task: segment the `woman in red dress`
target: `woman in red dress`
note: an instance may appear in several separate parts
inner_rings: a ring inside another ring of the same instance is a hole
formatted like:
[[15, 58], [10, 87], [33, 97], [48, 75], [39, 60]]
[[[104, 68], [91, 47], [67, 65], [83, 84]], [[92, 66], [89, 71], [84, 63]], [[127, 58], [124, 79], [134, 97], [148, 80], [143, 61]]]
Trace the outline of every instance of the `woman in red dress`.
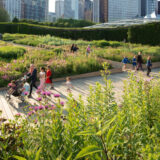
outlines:
[[52, 73], [50, 67], [51, 66], [47, 66], [46, 79], [46, 84], [50, 84], [51, 86], [50, 90], [51, 89], [55, 89], [54, 88], [52, 81]]

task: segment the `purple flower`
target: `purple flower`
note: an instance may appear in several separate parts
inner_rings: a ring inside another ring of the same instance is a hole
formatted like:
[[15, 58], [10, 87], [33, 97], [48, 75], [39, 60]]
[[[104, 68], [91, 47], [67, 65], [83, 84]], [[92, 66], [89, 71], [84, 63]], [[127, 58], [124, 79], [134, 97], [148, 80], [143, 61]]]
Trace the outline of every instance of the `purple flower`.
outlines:
[[64, 106], [64, 102], [61, 101], [60, 103], [63, 107]]
[[50, 107], [46, 106], [45, 105], [45, 109], [48, 109]]
[[45, 108], [43, 106], [38, 106], [40, 107], [37, 109], [42, 110]]
[[49, 110], [53, 110], [57, 107], [53, 106], [49, 108], [47, 109]]
[[35, 106], [34, 110], [36, 111], [40, 108], [38, 106]]
[[29, 107], [30, 110], [33, 110], [33, 107]]
[[60, 97], [60, 94], [54, 94], [55, 99], [56, 98]]
[[35, 113], [32, 111], [31, 110], [28, 114], [28, 116], [30, 116]]
[[41, 92], [38, 88], [36, 92], [38, 94]]
[[28, 92], [26, 91], [25, 90], [24, 95], [28, 95]]
[[49, 91], [47, 92], [46, 93], [47, 96], [51, 96], [52, 93]]
[[42, 98], [40, 97], [36, 99], [39, 101], [42, 101]]
[[40, 93], [45, 96], [47, 93], [43, 91], [43, 92]]

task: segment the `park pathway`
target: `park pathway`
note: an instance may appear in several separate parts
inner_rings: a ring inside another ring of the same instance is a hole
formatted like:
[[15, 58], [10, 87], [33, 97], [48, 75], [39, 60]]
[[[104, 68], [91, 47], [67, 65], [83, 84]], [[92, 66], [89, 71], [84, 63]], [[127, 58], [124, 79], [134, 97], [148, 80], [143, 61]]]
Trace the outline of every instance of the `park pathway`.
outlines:
[[[5, 98], [6, 91], [4, 90], [2, 91], [0, 91], [0, 111], [2, 111], [2, 115], [0, 117], [2, 117], [8, 119], [14, 119], [14, 115], [18, 114], [16, 113], [21, 113], [25, 115], [26, 113], [25, 109], [24, 109], [27, 104], [22, 103], [18, 98], [12, 97], [12, 99], [8, 102]], [[75, 99], [78, 99], [79, 95], [83, 95], [82, 96], [85, 101], [86, 99], [89, 94], [89, 87], [90, 85], [94, 86], [96, 82], [100, 82], [103, 86], [104, 85], [103, 78], [99, 76], [97, 77], [84, 78], [82, 79], [72, 80], [72, 85], [73, 83], [74, 88], [72, 92]], [[114, 74], [109, 76], [113, 83], [115, 95], [117, 102], [120, 102], [122, 95], [123, 85], [123, 81], [128, 79], [128, 73], [125, 72], [125, 73]], [[54, 93], [59, 93], [61, 96], [61, 100], [65, 102], [66, 102], [68, 93], [66, 91], [66, 87], [64, 82], [56, 82], [55, 85], [55, 90], [51, 91]], [[29, 104], [32, 105], [38, 104], [37, 99], [36, 101], [37, 95], [34, 91], [33, 98], [34, 99], [29, 99]], [[160, 67], [159, 69], [154, 69], [152, 73], [152, 76], [157, 76], [160, 71]], [[54, 103], [54, 98], [53, 98], [49, 100], [52, 102], [50, 103]], [[148, 78], [145, 76], [146, 72], [144, 72], [144, 78]]]

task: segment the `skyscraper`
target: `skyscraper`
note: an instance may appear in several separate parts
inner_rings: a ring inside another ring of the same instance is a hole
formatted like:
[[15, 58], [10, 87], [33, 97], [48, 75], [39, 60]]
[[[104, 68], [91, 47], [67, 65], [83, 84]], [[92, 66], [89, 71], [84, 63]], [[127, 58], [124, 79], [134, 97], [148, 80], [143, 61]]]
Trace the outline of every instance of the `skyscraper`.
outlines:
[[146, 3], [147, 5], [146, 0], [141, 0], [141, 15], [142, 17], [146, 16], [146, 7], [147, 9]]
[[72, 0], [64, 0], [64, 18], [70, 19], [71, 17], [73, 20], [74, 16], [74, 11], [72, 9]]
[[79, 19], [84, 19], [84, 15], [85, 5], [85, 0], [79, 0], [79, 8], [78, 13], [79, 11], [78, 15], [79, 13]]
[[10, 20], [13, 20], [14, 17], [18, 17], [16, 18], [21, 19], [22, 17], [22, 13], [21, 15], [22, 11], [22, 1], [20, 0], [7, 0], [3, 1], [4, 3], [4, 7], [8, 13], [10, 17]]
[[160, 14], [160, 0], [158, 0], [157, 4], [158, 2], [157, 7], [157, 12], [159, 16]]
[[26, 19], [30, 19], [40, 21], [47, 21], [48, 17], [48, 0], [24, 0], [24, 18]]
[[84, 19], [90, 21], [94, 20], [93, 19], [93, 2], [90, 0], [85, 0], [85, 4], [84, 13]]
[[93, 22], [98, 23], [99, 23], [100, 19], [100, 1], [98, 0], [93, 0]]
[[156, 11], [157, 4], [157, 0], [147, 0], [146, 7], [146, 14], [149, 15]]
[[71, 3], [72, 3], [71, 6], [74, 16], [73, 15], [74, 19], [79, 19], [79, 0], [72, 0]]
[[64, 16], [64, 0], [56, 0], [55, 5], [55, 9], [56, 17], [57, 19], [65, 17]]
[[[108, 7], [109, 9], [108, 5], [108, 1], [110, 0], [100, 0], [100, 22], [108, 22]], [[111, 0], [111, 1], [112, 1], [113, 0]]]

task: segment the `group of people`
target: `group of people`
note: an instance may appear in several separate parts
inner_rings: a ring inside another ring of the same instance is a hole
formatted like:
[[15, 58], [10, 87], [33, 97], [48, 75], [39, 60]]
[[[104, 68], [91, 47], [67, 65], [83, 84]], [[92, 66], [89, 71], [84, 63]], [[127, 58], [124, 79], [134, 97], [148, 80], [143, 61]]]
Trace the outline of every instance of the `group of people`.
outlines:
[[[134, 69], [138, 71], [140, 68], [143, 72], [143, 66], [142, 68], [143, 61], [141, 51], [140, 53], [139, 51], [138, 56], [134, 56], [132, 60], [132, 64], [133, 68]], [[151, 58], [152, 57], [148, 56], [146, 64], [147, 70], [147, 76], [150, 76], [151, 69], [152, 65]], [[123, 70], [126, 70], [126, 67], [128, 63], [130, 63], [129, 59], [125, 56], [124, 57], [122, 61], [123, 65]]]
[[[70, 48], [71, 53], [74, 53], [78, 51], [79, 49], [77, 45], [76, 44], [72, 44], [71, 49]], [[86, 56], [88, 57], [91, 51], [91, 46], [89, 44], [86, 49]]]
[[[45, 91], [47, 85], [50, 86], [50, 89], [54, 89], [54, 87], [52, 79], [52, 74], [53, 76], [50, 66], [47, 66], [47, 70], [46, 71], [44, 67], [41, 67], [40, 71], [39, 76], [40, 83], [38, 87], [37, 87], [36, 83], [37, 79], [37, 70], [33, 64], [31, 64], [30, 67], [29, 71], [27, 75], [28, 78], [29, 76], [30, 85], [29, 83], [30, 88], [28, 97], [31, 98], [33, 87], [37, 89], [40, 92]], [[71, 82], [71, 81], [70, 77], [66, 77], [66, 80], [67, 92], [71, 92], [71, 89], [74, 88]]]

